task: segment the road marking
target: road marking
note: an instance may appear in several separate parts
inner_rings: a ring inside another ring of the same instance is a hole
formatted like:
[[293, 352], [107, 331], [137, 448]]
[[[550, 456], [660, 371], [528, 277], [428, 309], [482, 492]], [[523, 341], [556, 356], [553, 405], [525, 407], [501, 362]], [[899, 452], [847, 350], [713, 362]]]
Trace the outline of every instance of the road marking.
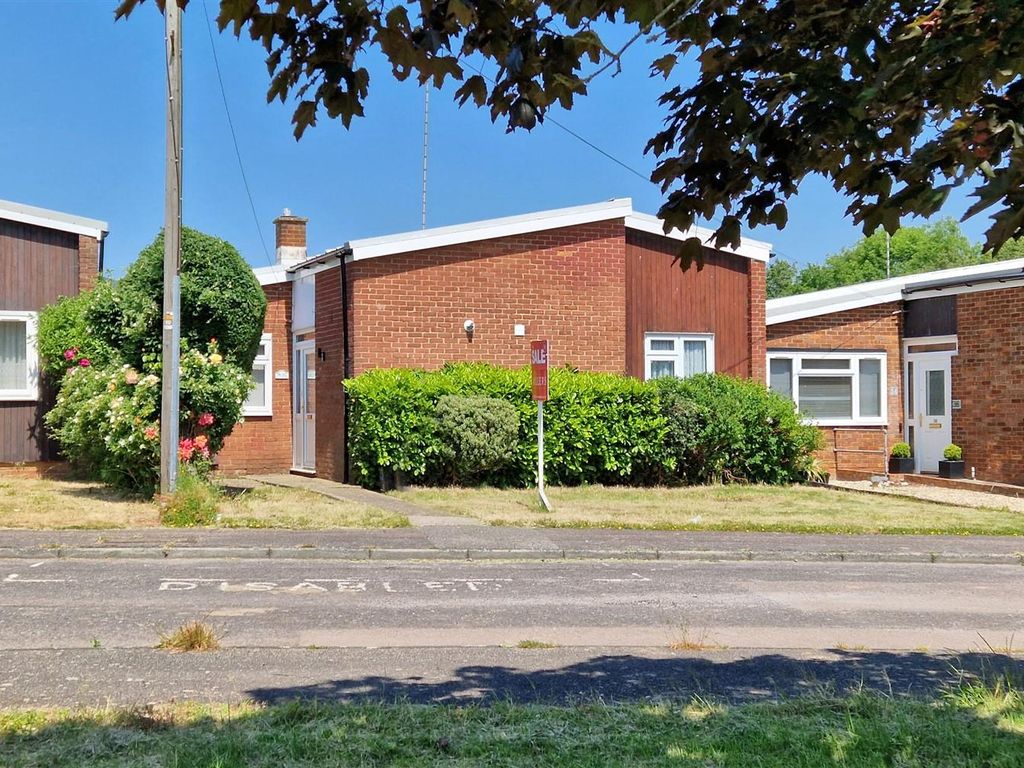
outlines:
[[3, 579], [3, 583], [67, 583], [77, 581], [74, 579], [28, 579], [22, 578], [16, 573], [12, 573]]
[[647, 577], [643, 577], [638, 573], [632, 573], [630, 578], [596, 578], [592, 581], [606, 583], [632, 583], [649, 582], [652, 580]]
[[29, 566], [31, 568], [35, 568], [40, 566], [44, 564], [45, 561], [41, 561], [34, 563]]
[[287, 582], [256, 581], [252, 582], [232, 582], [228, 580], [212, 578], [161, 578], [157, 591], [190, 591], [202, 586], [216, 586], [222, 592], [266, 592], [313, 593], [330, 592], [351, 594], [382, 591], [391, 594], [410, 591], [409, 587], [449, 593], [465, 591], [483, 593], [500, 591], [505, 583], [512, 582], [513, 578], [461, 578], [438, 580], [414, 580], [403, 589], [392, 580], [378, 582], [348, 578], [308, 578], [291, 585]]

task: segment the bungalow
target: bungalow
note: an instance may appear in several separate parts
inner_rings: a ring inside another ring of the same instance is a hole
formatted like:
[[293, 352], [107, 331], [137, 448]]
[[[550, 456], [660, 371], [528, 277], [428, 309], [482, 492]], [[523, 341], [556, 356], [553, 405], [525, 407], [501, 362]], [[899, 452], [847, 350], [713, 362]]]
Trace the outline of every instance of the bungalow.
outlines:
[[762, 379], [765, 375], [765, 266], [771, 246], [746, 239], [736, 249], [705, 248], [703, 268], [683, 271], [673, 264], [680, 240], [694, 234], [707, 240], [710, 231], [664, 233], [660, 220], [634, 211], [628, 198], [608, 202], [352, 241], [307, 259], [306, 220], [287, 212], [276, 219], [277, 264], [255, 271], [269, 298], [264, 339], [253, 372], [256, 385], [246, 407], [246, 420], [234, 432], [217, 459], [222, 471], [291, 470], [342, 480], [346, 473], [343, 379], [378, 367], [438, 367], [449, 361], [484, 361], [507, 366], [526, 365], [532, 338], [548, 338], [553, 363], [647, 378], [715, 371]]
[[962, 447], [969, 478], [1024, 485], [1024, 280], [1024, 258], [905, 276], [767, 301], [767, 381], [772, 388], [789, 397], [822, 428], [827, 445], [819, 458], [838, 477], [859, 477], [884, 473], [891, 444], [903, 440], [911, 445], [918, 473], [936, 473], [944, 448], [952, 442]]
[[41, 419], [52, 403], [52, 395], [40, 380], [35, 338], [39, 310], [63, 296], [74, 295], [93, 286], [103, 264], [103, 244], [109, 228], [105, 222], [17, 203], [0, 200], [0, 464], [41, 462], [56, 459], [56, 449], [47, 436]]

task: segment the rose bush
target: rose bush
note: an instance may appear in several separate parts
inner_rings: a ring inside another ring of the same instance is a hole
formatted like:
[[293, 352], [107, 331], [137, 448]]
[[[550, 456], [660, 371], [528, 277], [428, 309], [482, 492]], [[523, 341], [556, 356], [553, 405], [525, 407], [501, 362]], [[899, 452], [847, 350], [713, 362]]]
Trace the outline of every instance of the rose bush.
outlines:
[[[55, 406], [45, 420], [65, 456], [89, 475], [120, 488], [148, 495], [154, 493], [159, 477], [161, 380], [159, 306], [163, 287], [154, 267], [161, 238], [143, 252], [121, 282], [101, 281], [94, 290], [44, 309], [40, 323], [40, 351], [47, 376], [56, 380], [59, 388]], [[182, 344], [180, 360], [180, 413], [178, 458], [186, 471], [205, 478], [225, 440], [240, 419], [243, 404], [252, 383], [250, 374], [266, 307], [264, 292], [235, 248], [223, 241], [185, 228], [183, 232]]]

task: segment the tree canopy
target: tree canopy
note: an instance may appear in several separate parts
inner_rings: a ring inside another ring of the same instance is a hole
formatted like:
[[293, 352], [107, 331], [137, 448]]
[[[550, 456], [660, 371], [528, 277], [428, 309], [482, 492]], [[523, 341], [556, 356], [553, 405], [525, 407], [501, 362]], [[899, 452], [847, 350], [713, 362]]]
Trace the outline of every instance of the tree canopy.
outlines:
[[[890, 276], [899, 276], [1024, 256], [1024, 241], [1010, 241], [996, 255], [983, 252], [982, 247], [970, 241], [963, 233], [955, 220], [946, 217], [930, 225], [900, 228], [889, 240]], [[887, 234], [880, 230], [829, 256], [820, 264], [809, 264], [801, 269], [785, 258], [773, 258], [767, 273], [767, 292], [769, 299], [887, 278], [886, 265]]]
[[[896, 0], [892, 2], [839, 3], [834, 0], [412, 0], [390, 4], [360, 0], [220, 0], [218, 25], [240, 37], [244, 32], [266, 48], [270, 99], [297, 99], [293, 120], [297, 138], [324, 113], [348, 124], [363, 112], [369, 84], [368, 48], [378, 48], [388, 59], [398, 80], [414, 77], [439, 88], [450, 80], [460, 82], [454, 98], [489, 108], [493, 120], [508, 119], [509, 129], [532, 129], [554, 105], [569, 109], [595, 76], [620, 63], [623, 49], [611, 50], [597, 33], [601, 22], [626, 23], [663, 42], [650, 72], [669, 81], [660, 102], [667, 110], [665, 124], [646, 146], [659, 160], [652, 177], [666, 196], [659, 215], [680, 229], [722, 212], [716, 243], [738, 245], [741, 225], [786, 225], [787, 201], [807, 174], [821, 174], [851, 200], [848, 212], [867, 234], [881, 227], [894, 234], [905, 214], [928, 216], [939, 210], [955, 186], [978, 186], [968, 216], [996, 205], [984, 248], [989, 251], [1024, 233], [1024, 6], [1013, 0]], [[674, 67], [682, 59], [698, 62], [698, 76], [686, 83]], [[118, 0], [116, 17], [125, 17], [145, 0]], [[684, 264], [699, 253], [699, 242], [691, 238], [683, 252]], [[493, 80], [483, 75], [477, 64], [487, 60], [499, 68]]]

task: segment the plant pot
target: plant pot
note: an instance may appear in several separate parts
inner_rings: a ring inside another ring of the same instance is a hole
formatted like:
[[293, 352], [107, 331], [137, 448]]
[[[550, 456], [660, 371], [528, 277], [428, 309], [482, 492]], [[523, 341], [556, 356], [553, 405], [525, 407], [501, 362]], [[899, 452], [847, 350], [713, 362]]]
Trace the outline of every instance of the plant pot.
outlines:
[[912, 474], [915, 470], [915, 461], [913, 457], [889, 457], [888, 470], [890, 474]]
[[940, 477], [951, 479], [960, 479], [964, 478], [965, 461], [952, 461], [940, 460], [938, 463], [938, 471]]

